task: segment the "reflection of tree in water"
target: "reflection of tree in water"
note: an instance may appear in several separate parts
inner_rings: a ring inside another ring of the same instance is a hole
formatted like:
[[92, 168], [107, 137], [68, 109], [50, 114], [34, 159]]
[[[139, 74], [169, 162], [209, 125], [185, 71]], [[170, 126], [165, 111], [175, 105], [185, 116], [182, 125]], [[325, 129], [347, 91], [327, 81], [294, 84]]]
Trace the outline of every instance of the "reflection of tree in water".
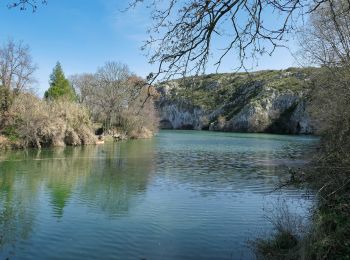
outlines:
[[94, 146], [89, 146], [81, 148], [76, 148], [56, 149], [54, 153], [50, 152], [49, 158], [58, 158], [52, 160], [44, 161], [41, 166], [41, 171], [46, 172], [45, 178], [50, 197], [50, 203], [53, 207], [53, 212], [54, 216], [59, 218], [63, 216], [65, 207], [72, 196], [73, 191], [77, 190], [81, 190], [78, 200], [83, 202], [87, 205], [96, 207], [111, 214], [128, 211], [130, 198], [145, 191], [148, 182], [149, 174], [152, 168], [153, 156], [152, 140], [141, 140], [118, 143], [113, 143], [98, 147]]
[[40, 192], [44, 192], [49, 198], [48, 204], [52, 206], [52, 215], [60, 219], [64, 214], [64, 210], [74, 195], [81, 202], [98, 210], [102, 210], [109, 215], [124, 213], [129, 209], [132, 198], [139, 197], [146, 189], [153, 164], [153, 140], [135, 141], [107, 144], [103, 146], [90, 146], [75, 148], [50, 149], [9, 152], [0, 159], [0, 246], [2, 252], [0, 257], [4, 256], [17, 241], [27, 239], [35, 227], [34, 225], [39, 207]]
[[37, 213], [35, 208], [31, 206], [37, 199], [38, 182], [34, 179], [26, 177], [23, 173], [26, 166], [20, 167], [18, 161], [8, 161], [2, 162], [0, 161], [0, 237], [0, 249], [4, 248], [4, 250], [0, 250], [0, 257], [8, 258], [7, 254], [11, 253], [15, 246], [16, 242], [21, 239], [27, 239], [32, 231], [35, 217]]
[[59, 148], [47, 151], [43, 156], [39, 170], [44, 174], [45, 182], [50, 198], [49, 202], [53, 209], [53, 216], [60, 218], [64, 215], [64, 209], [71, 197], [74, 189], [79, 185], [79, 181], [89, 175], [98, 149], [96, 146], [89, 146], [87, 147], [80, 147], [74, 148], [70, 147], [66, 148]]
[[70, 197], [75, 184], [82, 175], [90, 173], [91, 163], [91, 159], [83, 159], [92, 156], [96, 148], [90, 146], [90, 149], [71, 148], [63, 149], [45, 149], [41, 150], [15, 151], [10, 152], [3, 155], [0, 161], [0, 253], [0, 258], [8, 254], [19, 240], [26, 240], [32, 232], [34, 223], [38, 209], [40, 187], [47, 187], [50, 195], [50, 203], [53, 207], [53, 215], [59, 217], [63, 215], [63, 209]]
[[81, 197], [89, 201], [90, 206], [92, 202], [92, 208], [96, 208], [101, 209], [106, 212], [111, 216], [126, 213], [129, 209], [134, 198], [141, 198], [147, 187], [151, 172], [153, 172], [154, 163], [154, 141], [150, 140], [138, 140], [119, 143], [116, 145], [107, 145], [98, 151], [97, 156], [104, 159], [96, 161], [93, 166], [92, 171], [83, 184], [81, 191]]
[[48, 187], [51, 191], [51, 198], [52, 196], [50, 203], [53, 207], [53, 213], [55, 217], [61, 218], [63, 215], [63, 210], [65, 206], [66, 206], [71, 194], [71, 189], [72, 187], [65, 185], [61, 186], [57, 186], [53, 185]]

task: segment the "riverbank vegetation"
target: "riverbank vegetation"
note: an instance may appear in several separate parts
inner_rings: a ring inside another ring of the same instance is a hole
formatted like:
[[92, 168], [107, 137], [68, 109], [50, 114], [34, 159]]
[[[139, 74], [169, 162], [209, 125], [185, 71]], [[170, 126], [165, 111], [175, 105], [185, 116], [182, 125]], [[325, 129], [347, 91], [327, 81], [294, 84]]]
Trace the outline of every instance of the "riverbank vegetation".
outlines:
[[132, 73], [126, 65], [115, 62], [107, 62], [104, 66], [99, 68], [95, 74], [84, 74], [72, 76], [71, 80], [72, 84], [76, 90], [80, 103], [88, 108], [91, 113], [93, 121], [100, 123], [105, 131], [110, 132], [119, 132], [132, 138], [144, 137], [150, 137], [157, 129], [158, 123], [157, 114], [153, 102], [157, 95], [156, 91], [151, 87], [147, 85], [146, 81]]
[[[312, 87], [310, 111], [317, 125], [318, 133], [321, 138], [319, 150], [311, 164], [301, 171], [293, 173], [292, 184], [297, 183], [316, 190], [318, 200], [312, 215], [312, 221], [309, 231], [304, 236], [299, 237], [289, 229], [288, 231], [276, 229], [276, 235], [269, 240], [260, 240], [256, 245], [257, 252], [264, 258], [273, 259], [350, 259], [350, 223], [349, 219], [350, 213], [350, 179], [349, 175], [350, 167], [350, 70], [350, 15], [348, 11], [350, 7], [348, 2], [339, 0], [322, 5], [311, 17], [301, 42], [303, 47], [304, 55], [322, 67], [318, 74], [310, 83]], [[284, 239], [288, 242], [281, 246]]]
[[36, 81], [33, 77], [36, 67], [32, 60], [28, 46], [9, 40], [0, 50], [0, 149], [17, 148], [58, 146], [95, 144], [97, 139], [95, 133], [99, 127], [99, 135], [116, 134], [121, 135], [125, 138], [150, 138], [157, 129], [157, 118], [151, 94], [152, 88], [148, 87], [144, 80], [131, 73], [126, 65], [113, 62], [107, 63], [94, 74], [75, 75], [69, 81], [65, 76], [61, 64], [57, 63], [50, 77], [50, 85], [42, 100], [35, 95], [32, 87]]

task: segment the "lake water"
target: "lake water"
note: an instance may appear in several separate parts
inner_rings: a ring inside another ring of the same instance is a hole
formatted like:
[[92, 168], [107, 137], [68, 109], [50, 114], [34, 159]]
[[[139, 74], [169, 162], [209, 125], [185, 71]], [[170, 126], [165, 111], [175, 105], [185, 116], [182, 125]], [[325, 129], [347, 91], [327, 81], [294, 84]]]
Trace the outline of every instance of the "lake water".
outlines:
[[87, 147], [17, 151], [0, 154], [0, 259], [192, 259], [251, 259], [253, 255], [247, 245], [246, 241], [270, 232], [272, 227], [266, 216], [266, 209], [273, 209], [283, 200], [291, 210], [303, 215], [307, 213], [313, 197], [306, 197], [302, 191], [290, 187], [272, 192], [281, 179], [288, 178], [287, 167], [302, 165], [305, 158], [310, 157], [317, 141], [314, 137], [184, 131], [161, 131], [153, 140], [138, 140]]

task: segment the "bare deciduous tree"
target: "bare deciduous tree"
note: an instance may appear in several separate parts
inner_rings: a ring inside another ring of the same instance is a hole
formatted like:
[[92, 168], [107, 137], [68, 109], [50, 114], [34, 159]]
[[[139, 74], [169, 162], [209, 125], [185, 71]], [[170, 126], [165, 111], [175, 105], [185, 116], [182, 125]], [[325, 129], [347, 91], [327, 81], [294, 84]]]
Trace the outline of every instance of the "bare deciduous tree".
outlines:
[[310, 111], [318, 127], [318, 131], [321, 136], [320, 149], [314, 159], [313, 167], [306, 174], [308, 182], [318, 190], [317, 194], [320, 199], [314, 217], [314, 229], [308, 237], [306, 248], [313, 248], [312, 255], [302, 255], [307, 259], [325, 259], [330, 258], [334, 255], [341, 257], [348, 255], [349, 243], [348, 235], [349, 231], [348, 222], [340, 222], [335, 229], [329, 229], [329, 219], [325, 216], [331, 216], [335, 219], [347, 219], [350, 213], [350, 207], [342, 208], [343, 203], [349, 199], [350, 177], [349, 173], [350, 165], [350, 36], [350, 2], [346, 0], [337, 0], [324, 3], [310, 16], [310, 21], [304, 29], [301, 45], [304, 55], [314, 64], [321, 65], [319, 72], [310, 82], [312, 87]]
[[98, 114], [103, 117], [106, 123], [107, 127], [117, 123], [113, 120], [117, 120], [116, 116], [120, 114], [124, 106], [127, 106], [128, 99], [127, 98], [128, 93], [127, 88], [127, 81], [131, 74], [130, 70], [126, 65], [114, 62], [108, 62], [104, 66], [100, 68], [95, 75], [95, 85], [93, 89], [93, 101], [98, 111]]
[[94, 74], [89, 73], [85, 73], [83, 74], [79, 74], [71, 76], [69, 80], [71, 84], [75, 90], [77, 94], [78, 100], [80, 103], [89, 104], [89, 99], [93, 93], [93, 88], [95, 84], [95, 79]]
[[141, 90], [146, 86], [145, 81], [132, 74], [127, 66], [123, 64], [115, 62], [107, 62], [104, 66], [98, 69], [97, 73], [93, 74], [88, 74], [76, 75], [71, 78], [71, 81], [79, 96], [79, 100], [89, 108], [93, 115], [96, 121], [103, 122], [107, 128], [121, 124], [121, 118], [123, 113], [135, 104], [141, 94]]
[[329, 67], [347, 66], [350, 65], [350, 2], [342, 0], [338, 0], [336, 1], [331, 1], [324, 3], [314, 12], [310, 16], [309, 22], [302, 28], [301, 35], [301, 43], [303, 58], [307, 58], [311, 63]]
[[345, 145], [348, 143], [350, 127], [349, 114], [350, 86], [349, 82], [350, 60], [350, 2], [343, 0], [336, 0], [332, 2], [323, 3], [315, 12], [311, 14], [309, 22], [303, 29], [301, 36], [301, 45], [303, 57], [307, 57], [311, 63], [319, 65], [323, 68], [313, 81], [312, 104], [310, 111], [311, 111], [317, 123], [320, 133], [328, 137], [323, 139], [331, 151], [331, 155], [337, 154], [346, 159], [350, 146]]
[[0, 111], [7, 112], [11, 104], [11, 100], [16, 96], [22, 91], [30, 87], [34, 81], [33, 74], [36, 69], [29, 52], [29, 47], [20, 42], [16, 43], [10, 39], [4, 46], [0, 48], [0, 97], [1, 107]]
[[156, 96], [156, 91], [152, 88], [147, 86], [145, 80], [133, 74], [126, 65], [115, 62], [108, 62], [94, 74], [87, 74], [75, 75], [71, 77], [71, 82], [79, 97], [80, 102], [87, 106], [94, 118], [95, 122], [103, 123], [104, 127], [108, 130], [116, 128], [119, 128], [131, 137], [141, 137], [155, 131], [157, 127], [158, 120], [152, 98], [148, 95]]
[[31, 56], [29, 52], [29, 46], [22, 43], [23, 42], [16, 43], [10, 39], [0, 50], [0, 82], [2, 87], [10, 89], [15, 93], [18, 93], [23, 90], [27, 88], [34, 82], [33, 74], [37, 68], [33, 63]]

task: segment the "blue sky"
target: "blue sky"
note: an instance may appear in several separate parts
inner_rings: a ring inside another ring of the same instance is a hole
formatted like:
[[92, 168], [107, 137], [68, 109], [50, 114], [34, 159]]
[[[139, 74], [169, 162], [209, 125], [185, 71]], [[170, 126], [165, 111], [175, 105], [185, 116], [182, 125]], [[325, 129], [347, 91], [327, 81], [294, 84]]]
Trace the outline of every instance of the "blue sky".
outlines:
[[[147, 39], [146, 30], [151, 23], [149, 19], [145, 8], [140, 7], [125, 13], [119, 11], [127, 7], [127, 0], [49, 0], [47, 6], [41, 6], [34, 14], [30, 10], [22, 11], [15, 9], [7, 9], [5, 4], [11, 0], [0, 1], [0, 45], [10, 38], [16, 41], [22, 41], [30, 46], [34, 62], [39, 66], [35, 76], [38, 81], [36, 87], [38, 94], [42, 95], [48, 87], [48, 79], [56, 62], [60, 60], [66, 75], [87, 72], [94, 72], [107, 61], [117, 61], [127, 64], [133, 72], [144, 77], [152, 71], [152, 66], [147, 63], [147, 59], [140, 49], [143, 41]], [[297, 65], [287, 49], [278, 49], [272, 57], [266, 56], [260, 58], [258, 65], [255, 69], [281, 69]], [[220, 72], [231, 72], [235, 67], [234, 62], [227, 61], [220, 67]], [[213, 71], [209, 63], [208, 72]]]

